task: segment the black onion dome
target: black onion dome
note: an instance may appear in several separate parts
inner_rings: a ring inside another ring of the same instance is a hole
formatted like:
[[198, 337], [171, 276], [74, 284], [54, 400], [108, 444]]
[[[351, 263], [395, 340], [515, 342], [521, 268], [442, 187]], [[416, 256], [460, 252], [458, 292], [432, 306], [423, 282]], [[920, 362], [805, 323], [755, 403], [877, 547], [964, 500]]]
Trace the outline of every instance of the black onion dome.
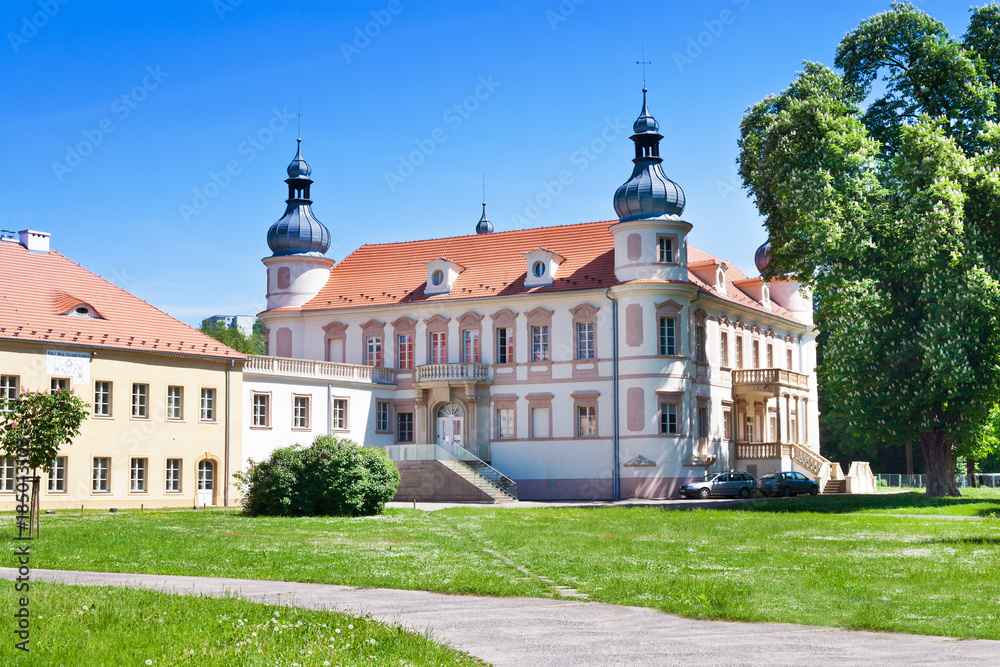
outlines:
[[770, 259], [770, 241], [768, 240], [757, 249], [754, 256], [755, 265], [759, 272], [763, 273]]
[[659, 163], [637, 163], [634, 168], [632, 177], [616, 190], [614, 207], [621, 221], [625, 221], [663, 216], [681, 217], [685, 204], [685, 196], [681, 187], [666, 176]]
[[289, 193], [286, 209], [282, 217], [269, 228], [267, 236], [268, 245], [274, 256], [303, 254], [322, 255], [328, 250], [331, 242], [330, 232], [313, 214], [309, 197], [311, 169], [302, 156], [300, 143], [295, 157], [287, 168]]

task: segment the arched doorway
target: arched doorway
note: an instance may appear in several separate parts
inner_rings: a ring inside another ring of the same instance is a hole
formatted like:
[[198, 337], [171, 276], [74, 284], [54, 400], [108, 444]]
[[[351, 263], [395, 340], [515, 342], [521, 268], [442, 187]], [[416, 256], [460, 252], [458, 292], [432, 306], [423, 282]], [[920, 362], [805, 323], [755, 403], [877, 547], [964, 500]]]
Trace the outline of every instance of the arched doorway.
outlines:
[[460, 404], [452, 402], [444, 405], [437, 411], [437, 445], [450, 450], [452, 446], [465, 447], [464, 438], [464, 410]]
[[215, 504], [214, 500], [215, 482], [215, 465], [213, 461], [205, 459], [199, 462], [198, 467], [198, 506], [211, 506]]

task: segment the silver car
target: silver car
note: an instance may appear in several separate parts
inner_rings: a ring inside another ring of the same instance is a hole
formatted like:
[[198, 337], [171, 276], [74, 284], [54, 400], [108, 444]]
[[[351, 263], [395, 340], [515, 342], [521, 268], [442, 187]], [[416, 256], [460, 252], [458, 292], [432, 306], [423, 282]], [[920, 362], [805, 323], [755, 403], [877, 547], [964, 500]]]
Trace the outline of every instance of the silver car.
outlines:
[[689, 498], [698, 497], [704, 499], [714, 496], [727, 496], [747, 498], [757, 489], [757, 482], [754, 476], [745, 472], [723, 472], [721, 473], [709, 473], [700, 481], [686, 483], [680, 487], [679, 491], [682, 496]]

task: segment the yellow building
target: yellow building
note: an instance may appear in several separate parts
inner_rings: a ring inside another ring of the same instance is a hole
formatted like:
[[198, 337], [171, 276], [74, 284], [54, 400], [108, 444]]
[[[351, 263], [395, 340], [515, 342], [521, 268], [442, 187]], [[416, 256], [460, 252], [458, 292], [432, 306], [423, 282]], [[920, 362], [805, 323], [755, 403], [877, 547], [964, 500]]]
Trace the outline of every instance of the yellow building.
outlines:
[[[237, 499], [231, 476], [241, 463], [241, 407], [243, 355], [188, 326], [49, 249], [49, 234], [24, 230], [18, 239], [0, 238], [0, 398], [14, 398], [23, 390], [71, 389], [89, 403], [89, 416], [72, 445], [61, 448], [52, 471], [42, 478], [41, 508], [230, 505]], [[14, 458], [0, 458], [0, 509], [13, 509]]]

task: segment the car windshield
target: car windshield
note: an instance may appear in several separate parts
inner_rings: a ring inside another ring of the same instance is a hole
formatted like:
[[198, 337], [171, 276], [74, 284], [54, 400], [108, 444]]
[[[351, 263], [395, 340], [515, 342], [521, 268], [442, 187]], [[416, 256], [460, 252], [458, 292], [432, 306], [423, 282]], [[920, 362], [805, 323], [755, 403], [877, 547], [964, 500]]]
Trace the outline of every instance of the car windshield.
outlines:
[[706, 474], [701, 481], [704, 482], [709, 482], [714, 481], [718, 476], [719, 478], [719, 473], [709, 473], [711, 474]]

